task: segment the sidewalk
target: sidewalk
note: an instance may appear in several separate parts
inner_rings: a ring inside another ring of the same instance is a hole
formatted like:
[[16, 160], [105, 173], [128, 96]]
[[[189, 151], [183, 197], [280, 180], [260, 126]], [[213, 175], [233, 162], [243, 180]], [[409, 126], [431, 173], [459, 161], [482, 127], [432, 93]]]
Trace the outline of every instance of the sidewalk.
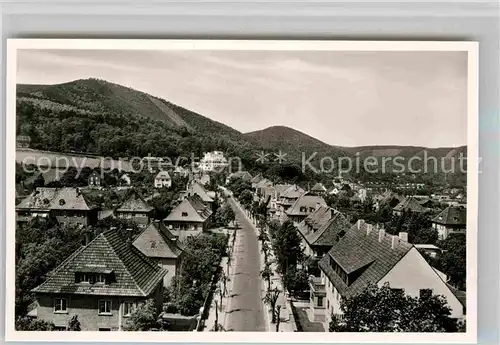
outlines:
[[[295, 332], [297, 330], [290, 303], [287, 299], [282, 284], [281, 278], [277, 272], [277, 267], [276, 263], [271, 264], [271, 269], [273, 273], [271, 280], [271, 289], [276, 287], [281, 291], [276, 304], [281, 306], [279, 332]], [[264, 307], [267, 324], [267, 332], [276, 332], [276, 323], [271, 323], [272, 317], [272, 312], [269, 305], [264, 304]], [[256, 235], [258, 235], [258, 230], [255, 221], [250, 217], [248, 213], [239, 203], [235, 198], [236, 203], [243, 211], [243, 212], [254, 228]], [[266, 280], [261, 278], [262, 292], [262, 297], [266, 296], [268, 285]], [[264, 256], [261, 250], [261, 243], [259, 240], [260, 264], [261, 270], [265, 267], [264, 262]], [[274, 257], [271, 249], [268, 260], [273, 261]]]
[[[221, 269], [230, 280], [226, 282], [226, 290], [222, 298], [222, 306], [220, 296], [217, 289], [213, 296], [208, 317], [205, 321], [205, 326], [203, 330], [205, 332], [209, 332], [214, 328], [216, 320], [216, 309], [215, 302], [218, 306], [218, 324], [225, 328], [226, 313], [228, 309], [229, 300], [232, 292], [231, 291], [232, 283], [234, 272], [234, 265], [235, 259], [234, 252], [233, 239], [236, 235], [237, 230], [232, 230], [229, 234], [228, 248], [229, 250], [228, 257], [223, 257], [220, 264]], [[223, 288], [222, 283], [221, 286]]]

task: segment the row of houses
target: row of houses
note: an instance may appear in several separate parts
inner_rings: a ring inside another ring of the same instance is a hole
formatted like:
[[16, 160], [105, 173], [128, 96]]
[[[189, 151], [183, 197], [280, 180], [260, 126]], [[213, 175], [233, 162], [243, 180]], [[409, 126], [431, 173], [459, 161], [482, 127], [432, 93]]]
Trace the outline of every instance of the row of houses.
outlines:
[[[318, 262], [318, 270], [309, 273], [310, 293], [308, 316], [311, 322], [321, 322], [326, 330], [333, 315], [341, 316], [340, 300], [360, 293], [370, 284], [383, 285], [388, 282], [392, 289], [403, 290], [408, 296], [419, 297], [430, 294], [445, 296], [451, 311], [451, 317], [458, 319], [465, 319], [465, 293], [448, 284], [446, 275], [431, 266], [421, 254], [420, 250], [436, 254], [435, 250], [440, 248], [412, 244], [408, 242], [408, 234], [403, 232], [396, 235], [389, 234], [383, 229], [359, 220], [353, 226], [344, 214], [326, 205], [323, 196], [330, 191], [319, 183], [307, 191], [295, 185], [273, 185], [271, 181], [259, 175], [252, 178], [245, 174], [240, 175], [250, 181], [254, 190], [256, 199], [267, 202], [269, 215], [283, 221], [287, 219], [293, 221], [301, 237], [304, 253]], [[441, 237], [446, 238], [450, 233], [465, 231], [465, 210], [449, 206], [432, 220]], [[374, 199], [379, 205], [390, 204], [395, 214], [407, 211], [418, 212], [427, 212], [426, 203], [422, 200], [411, 197], [406, 198], [391, 192], [386, 192]], [[353, 185], [348, 187], [357, 191], [365, 189], [360, 185]], [[335, 188], [343, 188], [339, 184]]]
[[[210, 228], [214, 198], [197, 183], [192, 181], [180, 197], [176, 205], [164, 220], [153, 220], [153, 209], [141, 196], [134, 192], [126, 201], [115, 210], [111, 216], [135, 222], [140, 229], [139, 235], [133, 236], [130, 228], [128, 239], [123, 239], [115, 229], [111, 228], [101, 233], [91, 240], [82, 241], [82, 247], [72, 254], [47, 276], [45, 282], [33, 289], [36, 301], [29, 310], [29, 316], [53, 322], [57, 330], [65, 330], [72, 317], [77, 315], [83, 331], [107, 331], [122, 330], [134, 310], [149, 299], [154, 299], [158, 313], [161, 309], [163, 298], [163, 288], [169, 285], [173, 277], [180, 273], [186, 240], [190, 236], [196, 236]], [[36, 216], [51, 217], [54, 211], [64, 211], [66, 214], [55, 213], [56, 218], [66, 220], [78, 225], [77, 218], [87, 218], [86, 222], [80, 222], [82, 226], [95, 224], [98, 209], [90, 206], [83, 193], [79, 193], [76, 188], [38, 188], [35, 192], [20, 203], [16, 209], [18, 217], [24, 217], [24, 221]], [[80, 215], [70, 213], [80, 209], [88, 213]], [[94, 215], [90, 217], [89, 210], [96, 210]], [[59, 202], [64, 197], [65, 202]]]

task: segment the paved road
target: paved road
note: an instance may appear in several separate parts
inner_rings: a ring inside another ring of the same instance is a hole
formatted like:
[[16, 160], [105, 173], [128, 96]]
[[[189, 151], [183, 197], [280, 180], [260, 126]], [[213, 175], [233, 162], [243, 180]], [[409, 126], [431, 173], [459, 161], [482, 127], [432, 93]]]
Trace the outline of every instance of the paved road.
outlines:
[[239, 227], [235, 244], [233, 261], [235, 265], [234, 275], [231, 279], [232, 288], [231, 295], [232, 296], [228, 302], [228, 310], [225, 329], [235, 331], [266, 331], [266, 322], [264, 316], [261, 292], [260, 261], [259, 245], [256, 232], [234, 200], [231, 198], [230, 203], [235, 213], [237, 222]]

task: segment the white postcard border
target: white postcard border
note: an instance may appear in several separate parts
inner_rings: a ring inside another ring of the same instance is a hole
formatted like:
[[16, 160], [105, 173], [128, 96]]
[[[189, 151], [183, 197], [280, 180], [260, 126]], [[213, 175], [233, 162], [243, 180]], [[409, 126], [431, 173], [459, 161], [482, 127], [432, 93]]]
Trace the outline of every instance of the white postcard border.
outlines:
[[213, 343], [234, 342], [245, 343], [252, 342], [275, 343], [417, 343], [475, 343], [477, 339], [477, 243], [478, 217], [478, 167], [479, 163], [478, 138], [478, 42], [438, 41], [380, 41], [250, 40], [200, 40], [76, 39], [7, 39], [6, 115], [6, 215], [11, 215], [6, 220], [6, 290], [5, 341], [82, 341], [82, 332], [40, 332], [14, 331], [15, 289], [15, 266], [13, 262], [15, 257], [15, 159], [15, 154], [17, 51], [21, 49], [140, 50], [265, 50], [284, 51], [303, 50], [342, 51], [466, 51], [468, 55], [468, 160], [467, 193], [468, 197], [467, 214], [467, 333], [333, 333], [307, 333], [297, 332], [293, 334], [282, 332], [205, 332], [84, 332], [84, 341], [123, 342], [199, 342]]

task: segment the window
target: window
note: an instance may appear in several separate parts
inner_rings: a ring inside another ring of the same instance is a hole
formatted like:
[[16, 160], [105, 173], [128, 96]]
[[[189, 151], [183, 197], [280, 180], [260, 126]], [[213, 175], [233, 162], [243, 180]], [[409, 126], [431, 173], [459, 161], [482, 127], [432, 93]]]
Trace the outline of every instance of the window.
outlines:
[[98, 313], [101, 315], [111, 315], [111, 301], [109, 300], [100, 300], [99, 302], [99, 306]]
[[327, 301], [327, 309], [330, 309], [330, 304], [328, 298]]
[[67, 299], [65, 298], [56, 298], [54, 301], [54, 312], [57, 313], [67, 313]]
[[64, 326], [55, 326], [54, 329], [54, 331], [67, 331], [67, 328]]
[[104, 274], [98, 274], [96, 278], [96, 283], [106, 283], [106, 275]]
[[124, 302], [123, 305], [123, 316], [126, 317], [130, 317], [133, 312], [135, 308], [135, 306], [133, 302]]
[[111, 331], [111, 328], [99, 328], [99, 331]]
[[323, 305], [323, 297], [317, 297], [317, 303], [318, 307], [322, 307]]
[[183, 217], [187, 217], [188, 215], [188, 213], [186, 212], [182, 212], [181, 216]]
[[433, 290], [431, 289], [420, 289], [419, 292], [419, 297], [422, 298], [428, 298], [432, 296], [432, 294]]

